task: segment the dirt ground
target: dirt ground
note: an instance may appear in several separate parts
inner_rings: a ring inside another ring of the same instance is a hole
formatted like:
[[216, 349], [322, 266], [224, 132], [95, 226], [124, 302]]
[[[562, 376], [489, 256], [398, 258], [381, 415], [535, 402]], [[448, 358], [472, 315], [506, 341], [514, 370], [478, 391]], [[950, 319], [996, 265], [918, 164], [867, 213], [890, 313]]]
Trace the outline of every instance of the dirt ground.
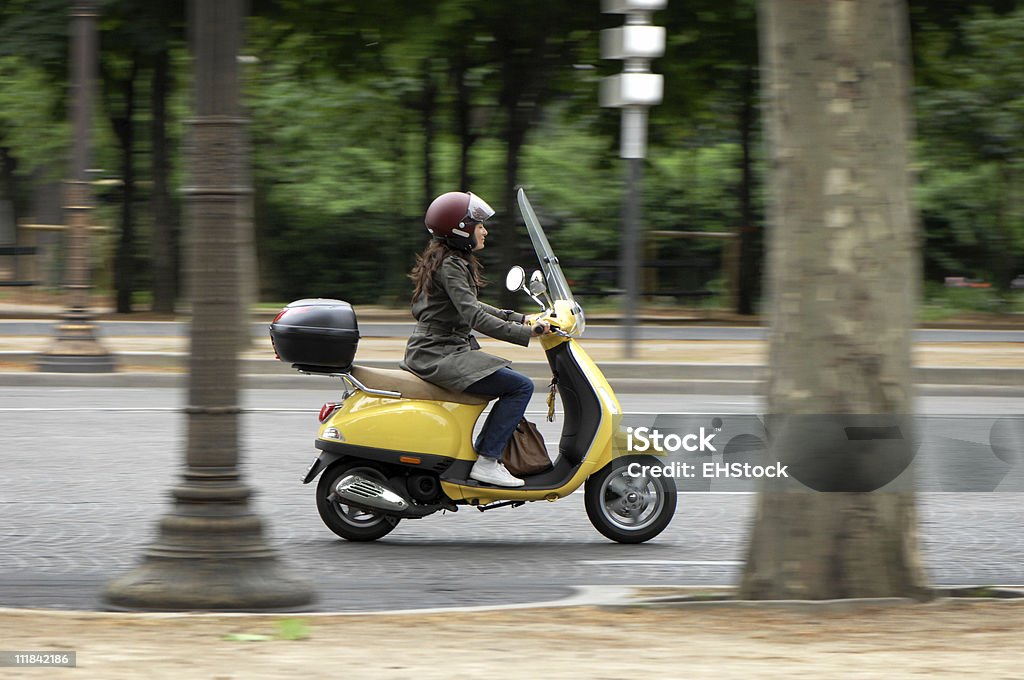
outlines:
[[100, 678], [110, 680], [173, 678], [247, 679], [282, 678], [571, 678], [616, 679], [632, 677], [671, 678], [869, 678], [940, 677], [1021, 678], [1024, 671], [1020, 642], [1024, 623], [1024, 603], [1009, 601], [944, 600], [926, 604], [822, 608], [805, 605], [794, 608], [768, 606], [581, 608], [519, 610], [468, 614], [353, 616], [202, 616], [20, 611], [0, 612], [0, 648], [7, 650], [77, 650], [77, 668], [0, 668], [0, 678]]

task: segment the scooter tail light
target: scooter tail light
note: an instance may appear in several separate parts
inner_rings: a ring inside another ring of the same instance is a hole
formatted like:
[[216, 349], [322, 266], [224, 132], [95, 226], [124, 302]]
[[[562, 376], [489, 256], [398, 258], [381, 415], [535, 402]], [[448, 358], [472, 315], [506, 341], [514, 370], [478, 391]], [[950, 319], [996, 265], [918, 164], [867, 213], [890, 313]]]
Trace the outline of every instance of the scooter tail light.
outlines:
[[340, 403], [327, 402], [321, 407], [318, 418], [321, 423], [326, 422], [340, 405]]

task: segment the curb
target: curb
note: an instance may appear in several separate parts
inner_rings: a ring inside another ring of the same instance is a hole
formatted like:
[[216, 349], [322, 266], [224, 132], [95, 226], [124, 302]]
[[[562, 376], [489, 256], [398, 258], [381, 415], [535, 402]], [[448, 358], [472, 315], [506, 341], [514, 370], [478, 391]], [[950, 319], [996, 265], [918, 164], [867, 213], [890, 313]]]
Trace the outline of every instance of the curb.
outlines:
[[[998, 602], [1024, 604], [1024, 588], [1017, 586], [987, 586], [933, 587], [933, 599], [923, 601], [908, 597], [889, 597], [816, 600], [749, 600], [727, 599], [737, 590], [732, 587], [692, 587], [680, 586], [665, 589], [690, 590], [697, 594], [712, 594], [710, 598], [681, 594], [660, 596], [636, 597], [624, 604], [602, 605], [612, 608], [630, 607], [641, 608], [726, 608], [805, 609], [835, 611], [847, 611], [867, 607], [890, 607], [912, 605], [931, 605], [937, 603], [963, 603]], [[992, 591], [992, 596], [973, 596], [965, 594], [981, 590]], [[642, 589], [652, 590], [649, 586]]]
[[208, 618], [293, 617], [312, 618], [370, 616], [414, 616], [580, 607], [597, 607], [617, 610], [626, 608], [747, 609], [784, 609], [840, 612], [868, 608], [960, 603], [968, 605], [982, 603], [1024, 604], [1024, 586], [987, 586], [994, 594], [989, 597], [957, 596], [957, 591], [971, 591], [977, 587], [943, 587], [934, 589], [936, 596], [927, 602], [904, 597], [857, 598], [824, 600], [742, 600], [726, 599], [736, 588], [716, 586], [675, 586], [670, 589], [704, 593], [713, 592], [722, 599], [686, 599], [688, 595], [672, 595], [640, 598], [637, 591], [655, 589], [648, 585], [621, 586], [611, 585], [574, 585], [566, 586], [573, 594], [557, 599], [495, 605], [440, 607], [413, 609], [326, 612], [318, 611], [264, 612], [142, 612], [0, 607], [0, 614], [35, 615], [97, 619], [115, 617], [146, 620], [199, 619]]
[[149, 620], [159, 619], [272, 617], [307, 618], [368, 616], [420, 616], [425, 615], [506, 611], [515, 610], [626, 605], [631, 601], [635, 588], [627, 586], [574, 586], [564, 586], [573, 592], [568, 596], [551, 600], [493, 605], [439, 607], [414, 609], [325, 612], [296, 610], [288, 612], [149, 612], [80, 610], [55, 610], [35, 608], [0, 608], [0, 614], [47, 615], [99, 618], [105, 618], [113, 616]]

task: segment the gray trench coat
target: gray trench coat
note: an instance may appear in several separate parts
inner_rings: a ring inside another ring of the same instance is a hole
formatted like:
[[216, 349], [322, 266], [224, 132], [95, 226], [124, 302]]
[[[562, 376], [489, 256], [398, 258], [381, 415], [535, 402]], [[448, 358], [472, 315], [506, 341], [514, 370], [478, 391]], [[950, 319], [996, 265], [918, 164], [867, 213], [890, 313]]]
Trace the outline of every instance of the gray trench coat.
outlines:
[[529, 344], [531, 329], [523, 323], [524, 315], [508, 310], [499, 310], [478, 300], [477, 291], [472, 282], [468, 261], [454, 254], [447, 257], [434, 274], [432, 295], [422, 295], [412, 306], [412, 313], [418, 323], [409, 340], [401, 367], [432, 383], [453, 391], [464, 391], [470, 385], [502, 368], [510, 365], [510, 361], [481, 351], [470, 331], [475, 330], [494, 338], [525, 346]]

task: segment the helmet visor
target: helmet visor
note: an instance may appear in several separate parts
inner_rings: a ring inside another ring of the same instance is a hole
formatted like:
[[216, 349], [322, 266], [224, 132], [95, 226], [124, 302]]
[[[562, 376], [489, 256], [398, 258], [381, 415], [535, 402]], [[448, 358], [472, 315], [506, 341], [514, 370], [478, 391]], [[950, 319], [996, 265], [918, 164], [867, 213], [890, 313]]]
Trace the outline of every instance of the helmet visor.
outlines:
[[470, 198], [466, 216], [468, 220], [475, 222], [484, 222], [495, 214], [494, 209], [490, 206], [481, 198], [469, 192]]

